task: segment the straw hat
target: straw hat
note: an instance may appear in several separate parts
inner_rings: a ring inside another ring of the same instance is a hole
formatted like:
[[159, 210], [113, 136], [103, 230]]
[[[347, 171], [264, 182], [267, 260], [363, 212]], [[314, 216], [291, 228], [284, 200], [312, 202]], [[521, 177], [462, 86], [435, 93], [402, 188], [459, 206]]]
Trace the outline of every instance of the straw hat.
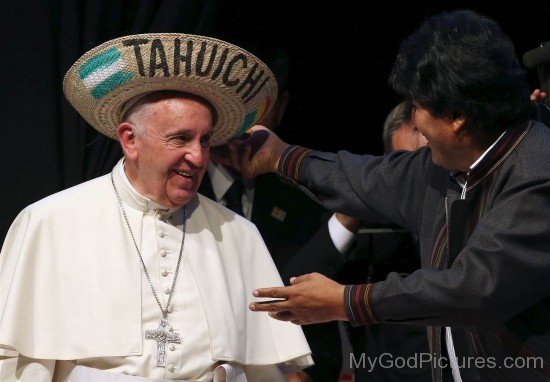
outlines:
[[68, 70], [63, 82], [63, 88], [66, 98], [87, 122], [97, 130], [116, 140], [116, 130], [126, 109], [142, 95], [161, 90], [174, 90], [195, 94], [209, 101], [217, 111], [218, 117], [211, 140], [211, 145], [220, 145], [246, 131], [267, 113], [277, 96], [277, 84], [274, 76], [266, 64], [242, 48], [220, 40], [202, 36], [173, 33], [157, 33], [125, 36], [104, 43], [86, 53]]

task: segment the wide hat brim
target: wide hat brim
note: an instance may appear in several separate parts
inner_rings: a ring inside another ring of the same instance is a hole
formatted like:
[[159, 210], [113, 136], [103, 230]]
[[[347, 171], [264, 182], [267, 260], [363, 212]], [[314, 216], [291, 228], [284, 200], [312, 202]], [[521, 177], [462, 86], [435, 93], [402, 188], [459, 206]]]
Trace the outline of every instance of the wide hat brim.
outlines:
[[209, 101], [218, 113], [210, 142], [214, 147], [244, 133], [264, 116], [275, 102], [277, 95], [277, 84], [274, 75], [265, 63], [244, 49], [224, 41], [203, 36], [173, 33], [157, 33], [125, 36], [105, 42], [84, 54], [68, 71], [63, 82], [63, 88], [66, 98], [85, 120], [97, 130], [113, 139], [117, 139], [117, 127], [120, 123], [126, 103], [140, 95], [163, 90], [172, 90], [195, 94]]

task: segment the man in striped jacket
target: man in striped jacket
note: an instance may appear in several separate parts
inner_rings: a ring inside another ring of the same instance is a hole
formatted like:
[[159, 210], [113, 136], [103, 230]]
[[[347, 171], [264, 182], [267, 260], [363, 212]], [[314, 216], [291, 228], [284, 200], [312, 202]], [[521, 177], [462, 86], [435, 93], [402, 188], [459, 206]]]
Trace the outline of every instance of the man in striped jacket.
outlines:
[[249, 175], [272, 171], [305, 190], [329, 209], [357, 217], [364, 221], [390, 221], [418, 234], [423, 267], [407, 276], [391, 273], [385, 280], [369, 284], [344, 286], [318, 274], [299, 275], [287, 288], [267, 288], [254, 291], [254, 296], [283, 299], [267, 304], [251, 304], [252, 311], [269, 311], [271, 317], [299, 324], [348, 319], [354, 326], [380, 322], [421, 324], [427, 326], [431, 351], [406, 362], [431, 362], [433, 380], [476, 381], [547, 381], [550, 375], [550, 282], [550, 130], [543, 125], [528, 119], [529, 90], [511, 41], [494, 21], [470, 11], [456, 11], [431, 17], [402, 44], [389, 81], [396, 92], [413, 102], [412, 120], [428, 141], [428, 147], [412, 152], [396, 152], [383, 157], [353, 155], [345, 151], [335, 154], [318, 152], [284, 143], [271, 133], [258, 126], [249, 140], [242, 144], [241, 173]]

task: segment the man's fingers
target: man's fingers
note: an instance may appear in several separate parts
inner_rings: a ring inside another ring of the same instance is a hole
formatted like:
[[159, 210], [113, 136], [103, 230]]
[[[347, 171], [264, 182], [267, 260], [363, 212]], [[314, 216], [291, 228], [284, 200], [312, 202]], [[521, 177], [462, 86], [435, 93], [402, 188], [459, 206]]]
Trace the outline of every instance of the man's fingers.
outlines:
[[238, 153], [237, 144], [234, 142], [229, 142], [228, 145], [229, 153], [229, 157], [231, 165], [234, 169], [239, 169], [239, 157]]
[[214, 163], [219, 164], [226, 165], [226, 166], [231, 164], [230, 157], [229, 148], [227, 144], [223, 144], [225, 145], [210, 148], [210, 158]]
[[249, 309], [253, 311], [266, 312], [276, 312], [284, 310], [288, 310], [291, 308], [291, 304], [286, 300], [271, 300], [269, 301], [259, 301], [253, 302], [249, 305]]
[[269, 312], [268, 315], [272, 318], [282, 321], [290, 322], [296, 325], [303, 325], [309, 323], [305, 319], [294, 312], [290, 311], [279, 311], [275, 312]]
[[268, 128], [262, 125], [253, 125], [247, 132], [247, 134], [252, 135], [257, 131], [262, 130], [269, 130]]
[[247, 147], [251, 147], [246, 158], [250, 161], [252, 158], [261, 147], [265, 143], [269, 137], [269, 133], [268, 130], [263, 129], [253, 133], [250, 137], [246, 142]]
[[285, 299], [289, 297], [288, 290], [291, 287], [274, 287], [272, 288], [265, 288], [257, 289], [253, 291], [253, 297], [257, 297], [278, 298]]
[[311, 274], [307, 274], [296, 277], [292, 277], [290, 278], [290, 282], [293, 286], [294, 285], [310, 280], [313, 276], [312, 272]]
[[296, 319], [296, 318], [293, 312], [289, 311], [279, 311], [275, 312], [268, 312], [269, 316], [275, 319], [283, 321], [290, 321]]
[[252, 170], [248, 167], [248, 159], [251, 151], [251, 147], [249, 145], [245, 144], [244, 145], [240, 147], [239, 164], [243, 177], [248, 178], [252, 178], [253, 176], [251, 174]]
[[276, 287], [272, 288], [266, 288], [258, 289], [253, 291], [253, 295], [256, 297], [264, 297], [278, 300], [260, 301], [252, 302], [249, 306], [250, 310], [255, 311], [278, 311], [286, 309], [291, 308], [291, 303], [288, 302], [289, 293], [288, 289], [292, 287]]
[[290, 279], [290, 283], [293, 285], [295, 285], [305, 281], [305, 275], [301, 275], [303, 276], [293, 277]]
[[255, 297], [265, 297], [278, 300], [260, 301], [256, 301], [250, 304], [249, 308], [254, 311], [265, 312], [270, 312], [280, 310], [287, 307], [286, 301], [288, 294], [287, 287], [278, 287], [276, 288], [267, 288], [257, 289], [251, 293]]

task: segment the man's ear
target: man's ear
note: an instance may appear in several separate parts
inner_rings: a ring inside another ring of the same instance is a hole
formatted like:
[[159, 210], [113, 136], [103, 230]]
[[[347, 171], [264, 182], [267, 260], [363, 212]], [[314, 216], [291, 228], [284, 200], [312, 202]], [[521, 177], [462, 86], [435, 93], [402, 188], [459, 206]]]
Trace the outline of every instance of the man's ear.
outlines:
[[464, 132], [466, 123], [466, 120], [463, 114], [459, 113], [458, 113], [454, 115], [453, 116], [452, 125], [453, 132], [457, 135], [458, 135]]
[[129, 159], [136, 159], [137, 157], [136, 139], [135, 128], [136, 128], [133, 124], [126, 122], [122, 122], [117, 128], [117, 136], [119, 140], [120, 144], [125, 156]]

